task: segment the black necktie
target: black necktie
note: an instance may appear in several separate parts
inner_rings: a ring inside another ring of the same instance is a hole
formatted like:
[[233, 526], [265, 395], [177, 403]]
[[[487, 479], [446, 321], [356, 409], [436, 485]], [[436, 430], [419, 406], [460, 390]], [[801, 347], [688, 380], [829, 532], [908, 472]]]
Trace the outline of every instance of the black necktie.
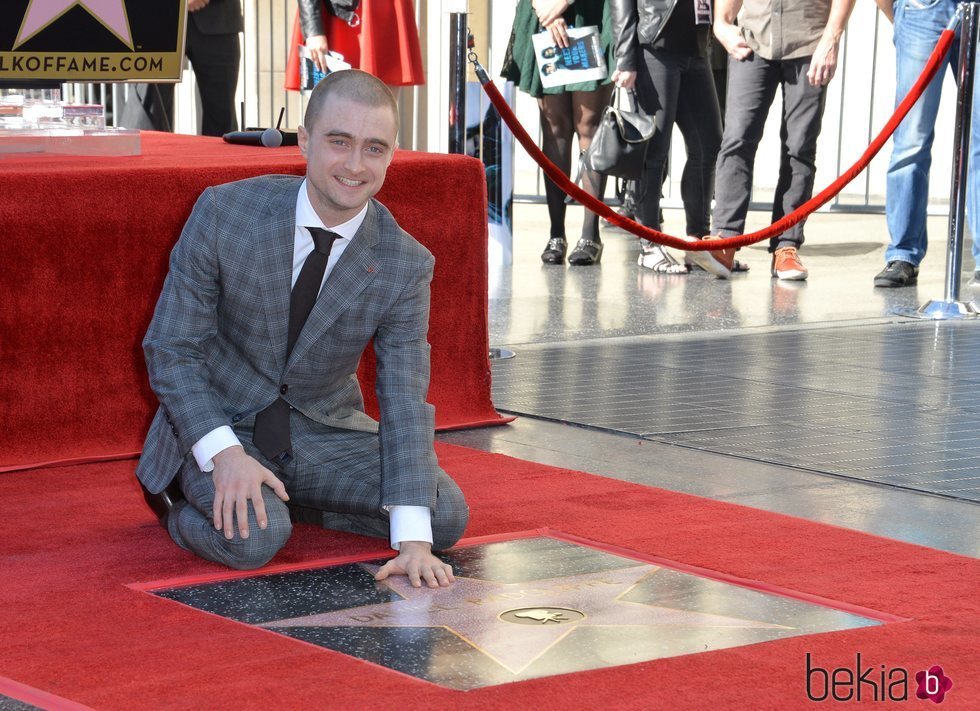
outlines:
[[[316, 301], [321, 285], [332, 246], [338, 235], [323, 229], [310, 227], [314, 248], [305, 261], [291, 293], [286, 355], [288, 359]], [[263, 455], [271, 461], [284, 465], [292, 458], [289, 412], [291, 408], [280, 396], [269, 406], [256, 414], [253, 437], [253, 442]]]
[[286, 354], [288, 358], [316, 301], [321, 285], [332, 246], [338, 235], [323, 229], [310, 227], [309, 230], [313, 238], [314, 248], [305, 261], [291, 293], [290, 302], [288, 336]]

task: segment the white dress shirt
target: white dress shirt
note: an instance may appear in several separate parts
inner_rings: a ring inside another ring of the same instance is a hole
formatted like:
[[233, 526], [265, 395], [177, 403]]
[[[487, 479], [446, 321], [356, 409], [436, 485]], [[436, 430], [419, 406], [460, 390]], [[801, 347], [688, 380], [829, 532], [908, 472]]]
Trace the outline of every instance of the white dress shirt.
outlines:
[[[366, 216], [367, 205], [352, 219], [339, 225], [327, 228], [316, 213], [309, 199], [305, 178], [297, 194], [292, 273], [292, 286], [296, 282], [306, 258], [315, 249], [308, 227], [326, 229], [338, 235], [332, 246], [321, 287], [352, 240]], [[390, 537], [392, 549], [399, 549], [401, 541], [423, 541], [432, 542], [431, 513], [428, 507], [399, 505], [388, 507], [390, 519]], [[239, 440], [230, 426], [221, 426], [208, 433], [192, 446], [192, 454], [203, 472], [211, 472], [214, 468], [213, 457], [228, 447], [240, 445]]]

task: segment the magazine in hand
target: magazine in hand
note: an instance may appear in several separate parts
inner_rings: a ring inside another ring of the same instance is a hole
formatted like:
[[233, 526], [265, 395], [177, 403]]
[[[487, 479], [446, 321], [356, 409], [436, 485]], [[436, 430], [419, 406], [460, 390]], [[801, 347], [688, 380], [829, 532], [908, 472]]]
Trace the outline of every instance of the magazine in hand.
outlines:
[[301, 91], [309, 91], [328, 74], [340, 70], [350, 69], [351, 65], [345, 62], [342, 55], [332, 51], [328, 52], [326, 56], [326, 72], [319, 71], [311, 58], [308, 48], [303, 45], [299, 45], [300, 68], [299, 75], [299, 87]]
[[547, 88], [593, 80], [601, 81], [607, 78], [607, 68], [601, 45], [597, 26], [587, 26], [579, 28], [568, 28], [569, 46], [564, 48], [556, 45], [550, 32], [546, 31], [532, 35], [532, 39], [539, 72], [543, 86]]

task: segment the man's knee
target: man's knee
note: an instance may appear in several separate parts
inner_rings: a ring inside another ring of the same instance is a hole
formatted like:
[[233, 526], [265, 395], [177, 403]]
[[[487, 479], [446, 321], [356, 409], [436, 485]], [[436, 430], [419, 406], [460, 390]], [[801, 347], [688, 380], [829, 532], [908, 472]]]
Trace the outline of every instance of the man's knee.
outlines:
[[442, 525], [433, 525], [433, 550], [439, 551], [448, 549], [457, 543], [462, 536], [465, 530], [468, 521], [469, 513], [468, 507], [465, 507], [456, 517]]
[[469, 508], [460, 489], [449, 477], [445, 475], [440, 479], [436, 511], [432, 520], [433, 550], [445, 550], [455, 544], [463, 536], [469, 517]]
[[266, 529], [260, 529], [250, 509], [249, 520], [250, 527], [249, 538], [242, 538], [237, 530], [232, 539], [227, 539], [220, 532], [216, 532], [221, 539], [219, 545], [223, 548], [222, 562], [230, 567], [241, 570], [249, 570], [261, 567], [268, 563], [286, 543], [291, 535], [292, 527], [288, 517], [270, 516]]
[[171, 513], [167, 523], [168, 532], [177, 545], [208, 560], [237, 569], [253, 569], [266, 564], [288, 541], [292, 529], [288, 512], [284, 504], [272, 502], [267, 498], [265, 502], [268, 520], [267, 528], [262, 529], [258, 526], [253, 507], [249, 503], [249, 538], [242, 538], [236, 520], [232, 538], [226, 538], [223, 531], [215, 529], [210, 515], [188, 502], [179, 502]]

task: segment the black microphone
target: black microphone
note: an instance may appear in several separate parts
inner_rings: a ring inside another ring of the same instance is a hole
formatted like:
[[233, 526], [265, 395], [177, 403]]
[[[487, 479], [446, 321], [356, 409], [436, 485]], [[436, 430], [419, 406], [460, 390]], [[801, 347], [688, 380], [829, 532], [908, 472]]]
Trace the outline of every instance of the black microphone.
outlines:
[[229, 143], [237, 144], [270, 147], [280, 147], [283, 143], [283, 134], [275, 128], [269, 128], [265, 129], [261, 129], [229, 132], [223, 135], [223, 140]]
[[[282, 130], [277, 128], [271, 130], [278, 130], [282, 137], [281, 146], [298, 146], [298, 134], [296, 131]], [[244, 130], [247, 132], [256, 131], [262, 133], [265, 129], [258, 127], [248, 127]]]

